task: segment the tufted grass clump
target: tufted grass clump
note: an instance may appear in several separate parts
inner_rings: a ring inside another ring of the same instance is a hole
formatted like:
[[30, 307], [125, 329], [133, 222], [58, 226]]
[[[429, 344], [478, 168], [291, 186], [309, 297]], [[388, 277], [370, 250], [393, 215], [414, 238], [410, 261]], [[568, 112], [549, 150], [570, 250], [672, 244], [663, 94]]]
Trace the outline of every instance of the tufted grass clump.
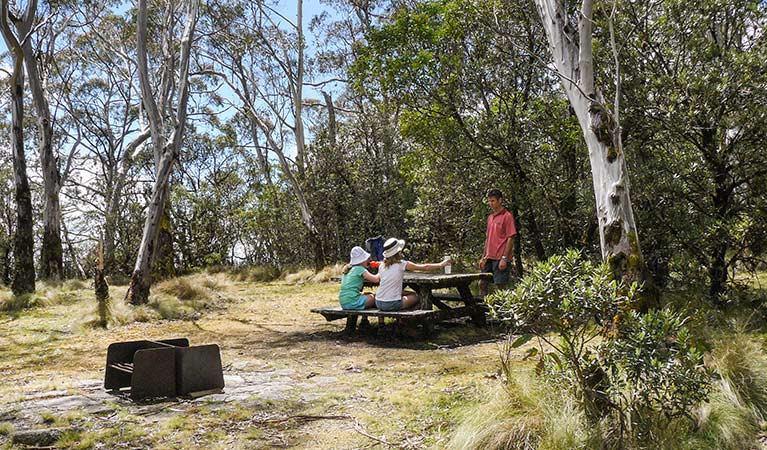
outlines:
[[154, 292], [163, 294], [174, 297], [181, 301], [202, 301], [209, 300], [212, 296], [211, 289], [204, 284], [202, 278], [186, 276], [165, 280], [157, 284], [153, 289]]
[[498, 386], [489, 394], [489, 398], [482, 403], [468, 408], [459, 414], [460, 423], [447, 447], [452, 450], [514, 450], [600, 448], [599, 434], [594, 433], [579, 405], [569, 391], [536, 376], [530, 371], [514, 373], [505, 386]]
[[509, 380], [504, 388], [498, 387], [480, 404], [465, 409], [459, 416], [459, 423], [448, 448], [455, 450], [545, 449], [560, 450], [576, 448], [597, 450], [616, 449], [636, 450], [649, 448], [683, 450], [734, 450], [759, 448], [765, 426], [764, 413], [767, 409], [767, 358], [754, 336], [741, 332], [722, 333], [706, 358], [710, 370], [715, 374], [707, 400], [692, 408], [689, 417], [675, 417], [670, 420], [655, 420], [651, 417], [645, 419], [644, 428], [647, 434], [638, 438], [622, 439], [615, 432], [614, 418], [607, 417], [595, 422], [582, 412], [582, 407], [567, 388], [550, 378], [537, 376], [531, 372], [508, 372]]
[[49, 306], [55, 303], [47, 295], [41, 295], [37, 293], [33, 293], [18, 295], [14, 295], [10, 293], [0, 298], [0, 311], [11, 312], [18, 312], [27, 309]]
[[133, 312], [137, 321], [150, 321], [157, 317], [171, 320], [196, 318], [202, 310], [218, 308], [228, 299], [222, 294], [224, 278], [206, 274], [201, 275], [192, 275], [168, 279], [161, 282], [154, 286], [147, 305], [155, 314], [150, 311], [137, 309]]
[[211, 267], [206, 269], [206, 272], [210, 274], [224, 273], [226, 274], [236, 281], [243, 282], [270, 282], [277, 279], [282, 275], [279, 269], [273, 266], [236, 266], [232, 267], [218, 266], [216, 267]]

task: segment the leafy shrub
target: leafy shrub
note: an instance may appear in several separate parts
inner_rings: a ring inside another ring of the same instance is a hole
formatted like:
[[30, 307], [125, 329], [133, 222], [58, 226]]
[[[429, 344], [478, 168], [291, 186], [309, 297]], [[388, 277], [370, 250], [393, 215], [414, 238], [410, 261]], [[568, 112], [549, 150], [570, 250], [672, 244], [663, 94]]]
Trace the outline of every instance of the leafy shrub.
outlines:
[[[599, 400], [601, 390], [599, 368], [594, 365], [595, 356], [588, 344], [601, 335], [605, 335], [611, 330], [620, 311], [625, 310], [632, 300], [636, 290], [636, 284], [629, 289], [614, 280], [607, 265], [596, 265], [587, 260], [582, 260], [579, 252], [572, 250], [563, 255], [556, 255], [534, 267], [529, 275], [521, 280], [515, 290], [499, 291], [488, 297], [491, 313], [495, 317], [510, 324], [513, 330], [525, 330], [524, 334], [511, 345], [515, 349], [535, 336], [554, 351], [542, 353], [542, 365], [547, 364], [557, 372], [557, 376], [566, 378], [574, 390], [573, 394], [580, 399], [589, 414], [596, 415], [603, 406]], [[537, 354], [543, 347], [528, 350], [527, 358]], [[548, 336], [553, 331], [557, 337]]]
[[[488, 298], [492, 315], [510, 324], [515, 331], [524, 330], [524, 334], [511, 343], [510, 349], [519, 347], [534, 337], [538, 339], [539, 347], [528, 350], [526, 357], [541, 354], [541, 372], [572, 387], [572, 393], [592, 422], [602, 421], [608, 424], [607, 434], [617, 435], [617, 441], [652, 439], [642, 431], [664, 417], [669, 420], [680, 415], [691, 416], [691, 408], [706, 398], [710, 376], [704, 367], [702, 355], [690, 337], [683, 316], [669, 311], [655, 311], [642, 315], [632, 310], [638, 285], [628, 286], [613, 279], [608, 267], [583, 260], [578, 252], [570, 251], [538, 264], [514, 290], [497, 292]], [[602, 340], [599, 345], [591, 344], [598, 336]]]
[[650, 434], [649, 427], [664, 426], [663, 422], [679, 416], [691, 417], [692, 408], [707, 399], [711, 375], [703, 363], [703, 354], [692, 340], [682, 315], [666, 310], [657, 310], [642, 314], [632, 310], [628, 312], [614, 331], [597, 349], [599, 360], [607, 374], [607, 392], [610, 403], [618, 416], [621, 432], [642, 439]]

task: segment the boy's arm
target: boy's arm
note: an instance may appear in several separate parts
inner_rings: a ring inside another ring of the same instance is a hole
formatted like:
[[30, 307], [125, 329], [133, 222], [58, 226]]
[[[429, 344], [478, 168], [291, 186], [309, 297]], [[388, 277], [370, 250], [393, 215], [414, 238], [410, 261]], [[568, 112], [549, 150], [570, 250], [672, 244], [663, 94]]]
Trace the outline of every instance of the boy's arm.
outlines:
[[513, 215], [509, 214], [510, 217], [507, 218], [508, 223], [506, 225], [511, 233], [506, 240], [504, 251], [501, 261], [499, 263], [499, 268], [504, 271], [508, 265], [513, 257], [514, 242], [514, 238], [516, 234], [516, 227], [515, 227]]

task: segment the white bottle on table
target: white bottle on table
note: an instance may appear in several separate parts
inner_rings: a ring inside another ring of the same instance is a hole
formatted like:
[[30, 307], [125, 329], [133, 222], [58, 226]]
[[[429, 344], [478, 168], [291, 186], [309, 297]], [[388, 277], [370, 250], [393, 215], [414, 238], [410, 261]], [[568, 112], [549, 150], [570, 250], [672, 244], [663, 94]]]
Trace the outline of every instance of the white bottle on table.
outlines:
[[[451, 270], [452, 266], [451, 263], [449, 264], [444, 266], [444, 273], [447, 274], [451, 274]], [[449, 255], [445, 255], [443, 259], [449, 261], [451, 258], [451, 256]]]

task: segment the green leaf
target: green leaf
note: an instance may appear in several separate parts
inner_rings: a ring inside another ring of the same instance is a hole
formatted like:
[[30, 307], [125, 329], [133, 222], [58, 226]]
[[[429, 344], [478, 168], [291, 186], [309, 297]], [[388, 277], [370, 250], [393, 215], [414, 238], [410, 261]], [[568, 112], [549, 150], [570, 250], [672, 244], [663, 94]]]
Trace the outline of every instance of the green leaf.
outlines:
[[517, 348], [523, 345], [528, 342], [533, 338], [533, 334], [524, 334], [515, 339], [511, 344], [512, 349], [513, 348]]
[[538, 349], [537, 347], [533, 347], [529, 349], [528, 349], [525, 355], [522, 359], [523, 361], [528, 359], [538, 354]]

